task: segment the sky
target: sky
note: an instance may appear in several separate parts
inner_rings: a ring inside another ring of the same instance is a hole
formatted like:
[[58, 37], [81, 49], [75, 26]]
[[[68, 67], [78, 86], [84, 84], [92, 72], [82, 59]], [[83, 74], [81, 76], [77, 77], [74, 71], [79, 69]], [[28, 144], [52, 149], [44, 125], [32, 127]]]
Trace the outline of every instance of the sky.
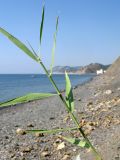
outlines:
[[[120, 54], [120, 0], [45, 0], [45, 20], [43, 33], [43, 37], [41, 49], [41, 58], [45, 65], [49, 68], [51, 61], [51, 54], [53, 43], [53, 34], [55, 31], [55, 24], [56, 18], [59, 14], [59, 23], [57, 39], [57, 44], [55, 56], [55, 65], [60, 65], [81, 66], [96, 62], [104, 64], [111, 64]], [[42, 6], [42, 0], [0, 0], [0, 26], [19, 39], [27, 45], [27, 41], [29, 41], [38, 53], [39, 45], [39, 31], [41, 18]], [[0, 33], [0, 73], [39, 73], [43, 72], [40, 66], [21, 51], [5, 37]]]

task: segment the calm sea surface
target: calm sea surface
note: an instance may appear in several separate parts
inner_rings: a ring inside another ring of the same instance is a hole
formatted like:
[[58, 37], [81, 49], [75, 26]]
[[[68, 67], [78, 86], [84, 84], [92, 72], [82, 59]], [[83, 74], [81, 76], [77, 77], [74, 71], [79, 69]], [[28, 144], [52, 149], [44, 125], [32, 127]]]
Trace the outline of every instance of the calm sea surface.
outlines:
[[[37, 75], [29, 74], [0, 74], [0, 102], [2, 102], [16, 97], [24, 95], [28, 93], [35, 92], [55, 92], [54, 88], [52, 86], [46, 76], [46, 75], [41, 74]], [[87, 75], [70, 75], [70, 79], [71, 79], [72, 86], [75, 86], [79, 84], [82, 84], [90, 80], [94, 75], [90, 75], [86, 74]], [[54, 79], [58, 86], [61, 90], [65, 88], [65, 80], [64, 75], [53, 75], [53, 79]]]

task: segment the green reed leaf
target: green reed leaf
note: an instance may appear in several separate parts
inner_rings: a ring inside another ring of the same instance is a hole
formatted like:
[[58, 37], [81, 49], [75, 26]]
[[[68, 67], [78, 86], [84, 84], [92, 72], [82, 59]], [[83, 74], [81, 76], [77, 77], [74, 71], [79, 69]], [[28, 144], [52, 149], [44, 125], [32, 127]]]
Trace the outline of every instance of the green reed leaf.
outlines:
[[58, 30], [59, 19], [59, 15], [56, 20], [56, 33]]
[[40, 26], [40, 46], [41, 44], [43, 31], [44, 19], [45, 7], [43, 4], [42, 13], [42, 18]]
[[44, 135], [44, 133], [48, 134], [60, 132], [68, 131], [77, 130], [79, 128], [63, 128], [65, 129], [60, 129], [46, 130], [26, 130], [26, 132], [33, 133], [43, 133]]
[[55, 52], [56, 46], [56, 40], [58, 29], [59, 17], [57, 17], [56, 22], [56, 30], [54, 34], [54, 39], [52, 51], [52, 60], [50, 70], [50, 75], [52, 75], [52, 71], [54, 63]]
[[74, 110], [74, 102], [72, 90], [71, 83], [69, 77], [67, 73], [65, 73], [66, 85], [66, 102], [69, 108], [68, 108], [70, 112], [73, 112]]
[[62, 137], [62, 138], [70, 143], [83, 148], [90, 148], [89, 144], [84, 140], [81, 140], [77, 138], [67, 137]]
[[56, 95], [57, 94], [45, 93], [30, 93], [24, 96], [18, 97], [14, 99], [1, 103], [0, 102], [0, 107], [8, 106], [13, 105], [19, 104], [31, 101], [40, 99], [45, 98]]
[[5, 36], [19, 48], [23, 51], [30, 57], [36, 61], [38, 61], [37, 57], [27, 48], [25, 44], [24, 44], [19, 40], [12, 35], [2, 28], [0, 26], [0, 32]]

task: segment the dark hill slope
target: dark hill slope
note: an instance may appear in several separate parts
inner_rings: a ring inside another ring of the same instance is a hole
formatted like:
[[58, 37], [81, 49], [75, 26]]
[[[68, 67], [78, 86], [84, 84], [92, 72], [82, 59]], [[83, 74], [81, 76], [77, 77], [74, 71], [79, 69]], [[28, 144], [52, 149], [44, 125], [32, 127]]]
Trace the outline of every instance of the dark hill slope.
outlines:
[[116, 61], [109, 67], [106, 73], [107, 76], [114, 76], [117, 77], [115, 78], [120, 77], [120, 57], [118, 57]]

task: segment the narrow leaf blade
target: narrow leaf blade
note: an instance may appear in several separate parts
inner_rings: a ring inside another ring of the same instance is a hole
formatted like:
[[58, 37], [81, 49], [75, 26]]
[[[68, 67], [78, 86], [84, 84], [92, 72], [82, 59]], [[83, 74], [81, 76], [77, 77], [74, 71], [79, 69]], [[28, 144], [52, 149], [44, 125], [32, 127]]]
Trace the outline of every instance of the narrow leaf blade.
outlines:
[[44, 21], [44, 19], [45, 7], [46, 6], [43, 6], [42, 11], [42, 18], [40, 26], [40, 46], [41, 44], [43, 31]]
[[27, 132], [32, 133], [43, 133], [44, 135], [44, 133], [48, 134], [60, 132], [66, 131], [77, 130], [79, 128], [62, 128], [64, 129], [60, 129], [46, 130], [26, 130]]
[[12, 35], [2, 28], [0, 26], [0, 32], [5, 36], [13, 43], [20, 49], [23, 51], [25, 52], [23, 53], [25, 53], [34, 60], [37, 61], [38, 61], [37, 57], [26, 47], [26, 45]]
[[56, 30], [54, 34], [54, 39], [52, 51], [52, 60], [50, 70], [50, 75], [52, 75], [52, 71], [54, 63], [55, 52], [56, 46], [56, 40], [58, 29], [59, 17], [57, 17], [56, 22]]
[[64, 137], [62, 138], [70, 143], [83, 148], [90, 148], [89, 144], [84, 140], [81, 140], [77, 138], [68, 137]]
[[72, 89], [71, 84], [69, 77], [67, 73], [65, 73], [66, 85], [66, 103], [67, 103], [69, 108], [68, 108], [70, 112], [73, 112], [74, 110], [74, 102]]
[[14, 105], [27, 102], [40, 99], [45, 98], [56, 95], [57, 94], [45, 93], [30, 93], [24, 96], [18, 97], [14, 99], [10, 100], [6, 102], [0, 103], [0, 107], [4, 107], [12, 105]]

